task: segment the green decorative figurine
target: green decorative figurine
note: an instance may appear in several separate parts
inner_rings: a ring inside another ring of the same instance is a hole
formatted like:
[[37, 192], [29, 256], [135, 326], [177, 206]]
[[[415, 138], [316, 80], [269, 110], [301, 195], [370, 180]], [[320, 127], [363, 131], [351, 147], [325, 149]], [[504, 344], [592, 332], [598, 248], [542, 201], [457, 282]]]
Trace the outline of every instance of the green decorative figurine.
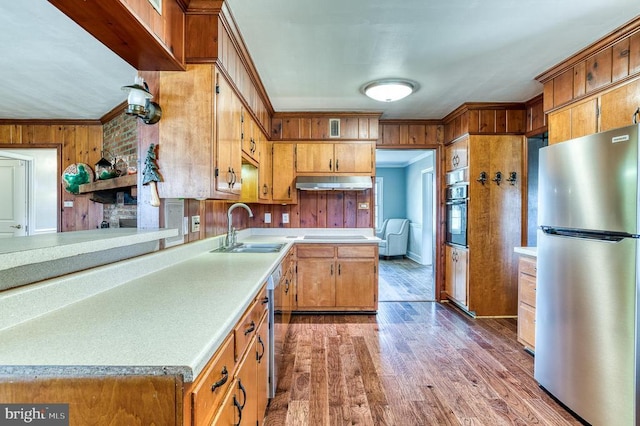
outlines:
[[63, 178], [67, 185], [66, 190], [73, 194], [79, 194], [79, 186], [82, 184], [89, 183], [91, 179], [89, 174], [83, 165], [79, 164], [77, 167], [77, 174], [68, 173], [64, 173]]
[[162, 180], [158, 172], [158, 167], [156, 163], [155, 144], [151, 144], [148, 149], [145, 160], [145, 166], [143, 172], [143, 185], [150, 184], [151, 194], [151, 198], [150, 205], [156, 207], [160, 207], [160, 200], [158, 195], [156, 182], [158, 182]]

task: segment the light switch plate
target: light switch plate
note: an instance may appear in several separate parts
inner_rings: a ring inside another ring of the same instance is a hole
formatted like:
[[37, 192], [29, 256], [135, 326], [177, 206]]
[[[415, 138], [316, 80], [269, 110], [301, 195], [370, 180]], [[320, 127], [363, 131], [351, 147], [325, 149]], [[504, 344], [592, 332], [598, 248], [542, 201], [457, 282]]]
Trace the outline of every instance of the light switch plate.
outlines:
[[284, 224], [290, 223], [289, 222], [289, 214], [287, 213], [283, 213], [282, 216], [282, 220]]
[[358, 203], [358, 209], [360, 209], [364, 210], [369, 209], [369, 203], [367, 202], [360, 202], [362, 203]]
[[264, 221], [266, 224], [270, 224], [271, 222], [271, 213], [267, 212], [264, 217]]
[[198, 215], [193, 215], [195, 216], [191, 216], [191, 232], [199, 232], [200, 228], [200, 216]]
[[73, 206], [73, 201], [64, 201], [63, 203], [63, 207], [66, 208], [72, 208]]

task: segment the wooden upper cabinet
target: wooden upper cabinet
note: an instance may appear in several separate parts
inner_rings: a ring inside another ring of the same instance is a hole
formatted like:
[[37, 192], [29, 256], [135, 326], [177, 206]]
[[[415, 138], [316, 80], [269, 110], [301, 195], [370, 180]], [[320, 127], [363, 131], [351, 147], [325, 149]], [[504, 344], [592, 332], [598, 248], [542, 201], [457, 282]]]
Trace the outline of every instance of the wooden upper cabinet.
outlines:
[[444, 127], [440, 122], [420, 120], [386, 120], [380, 122], [380, 137], [377, 144], [381, 146], [398, 145], [437, 145], [442, 144], [444, 135]]
[[184, 42], [185, 38], [184, 13], [177, 0], [165, 0], [161, 2], [161, 12], [157, 11], [148, 0], [87, 1], [83, 0], [49, 0], [53, 5], [136, 69], [142, 71], [173, 71], [184, 70]]
[[632, 118], [635, 111], [640, 105], [640, 78], [623, 86], [602, 95], [601, 104], [600, 131], [605, 131], [632, 124]]
[[373, 143], [354, 142], [318, 143], [311, 143], [304, 142], [296, 144], [296, 170], [297, 174], [340, 174], [344, 173], [355, 174], [364, 174], [371, 175], [374, 169], [373, 158]]
[[598, 99], [594, 98], [570, 107], [549, 114], [549, 143], [552, 144], [579, 137], [595, 133], [598, 131]]
[[306, 113], [276, 113], [272, 120], [271, 140], [289, 141], [308, 140], [314, 141], [345, 140], [378, 140], [378, 114], [373, 115], [369, 113], [365, 114], [343, 113], [330, 114]]
[[295, 187], [295, 170], [294, 166], [295, 160], [295, 145], [291, 143], [276, 142], [272, 144], [272, 201], [279, 202], [293, 203], [297, 202], [297, 191]]
[[469, 139], [470, 138], [466, 137], [461, 139], [450, 145], [446, 146], [445, 151], [445, 171], [449, 171], [461, 168], [468, 167], [468, 157]]
[[613, 31], [537, 77], [535, 79], [544, 85], [544, 111], [547, 113], [575, 102], [581, 102], [586, 97], [596, 95], [614, 88], [618, 84], [634, 77], [640, 72], [640, 34], [637, 30], [640, 26], [640, 18], [636, 18]]
[[[240, 195], [241, 159], [240, 134], [240, 103], [226, 80], [219, 74], [214, 66], [207, 64], [201, 65], [189, 65], [186, 72], [160, 72], [161, 94], [161, 103], [163, 110], [163, 117], [159, 124], [158, 166], [164, 178], [158, 185], [160, 198], [212, 198], [235, 199]], [[236, 184], [232, 188], [233, 173], [235, 173]], [[218, 84], [220, 93], [216, 95], [216, 86]]]
[[444, 144], [449, 143], [466, 134], [524, 134], [527, 130], [527, 112], [526, 105], [521, 103], [466, 103], [444, 118]]

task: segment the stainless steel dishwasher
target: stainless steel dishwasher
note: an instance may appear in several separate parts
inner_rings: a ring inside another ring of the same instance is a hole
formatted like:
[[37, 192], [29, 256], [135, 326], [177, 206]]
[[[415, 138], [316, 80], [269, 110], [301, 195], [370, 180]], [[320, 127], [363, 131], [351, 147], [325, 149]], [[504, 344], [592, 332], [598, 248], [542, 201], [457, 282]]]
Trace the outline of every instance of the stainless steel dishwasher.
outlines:
[[281, 265], [278, 265], [267, 280], [268, 313], [269, 331], [269, 341], [268, 345], [269, 357], [269, 373], [268, 394], [270, 399], [274, 397], [277, 384], [277, 376], [276, 347], [276, 329], [279, 318], [282, 316], [282, 298], [280, 286], [282, 271]]

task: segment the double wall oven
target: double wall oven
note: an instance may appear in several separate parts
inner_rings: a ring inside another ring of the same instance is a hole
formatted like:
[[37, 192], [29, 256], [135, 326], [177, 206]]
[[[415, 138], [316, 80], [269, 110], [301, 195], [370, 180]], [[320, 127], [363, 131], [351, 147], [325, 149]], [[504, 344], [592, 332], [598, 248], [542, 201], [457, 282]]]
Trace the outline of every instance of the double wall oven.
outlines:
[[467, 227], [468, 189], [467, 168], [446, 173], [446, 180], [447, 186], [446, 188], [445, 213], [446, 223], [446, 236], [445, 240], [447, 244], [459, 246], [467, 247]]

